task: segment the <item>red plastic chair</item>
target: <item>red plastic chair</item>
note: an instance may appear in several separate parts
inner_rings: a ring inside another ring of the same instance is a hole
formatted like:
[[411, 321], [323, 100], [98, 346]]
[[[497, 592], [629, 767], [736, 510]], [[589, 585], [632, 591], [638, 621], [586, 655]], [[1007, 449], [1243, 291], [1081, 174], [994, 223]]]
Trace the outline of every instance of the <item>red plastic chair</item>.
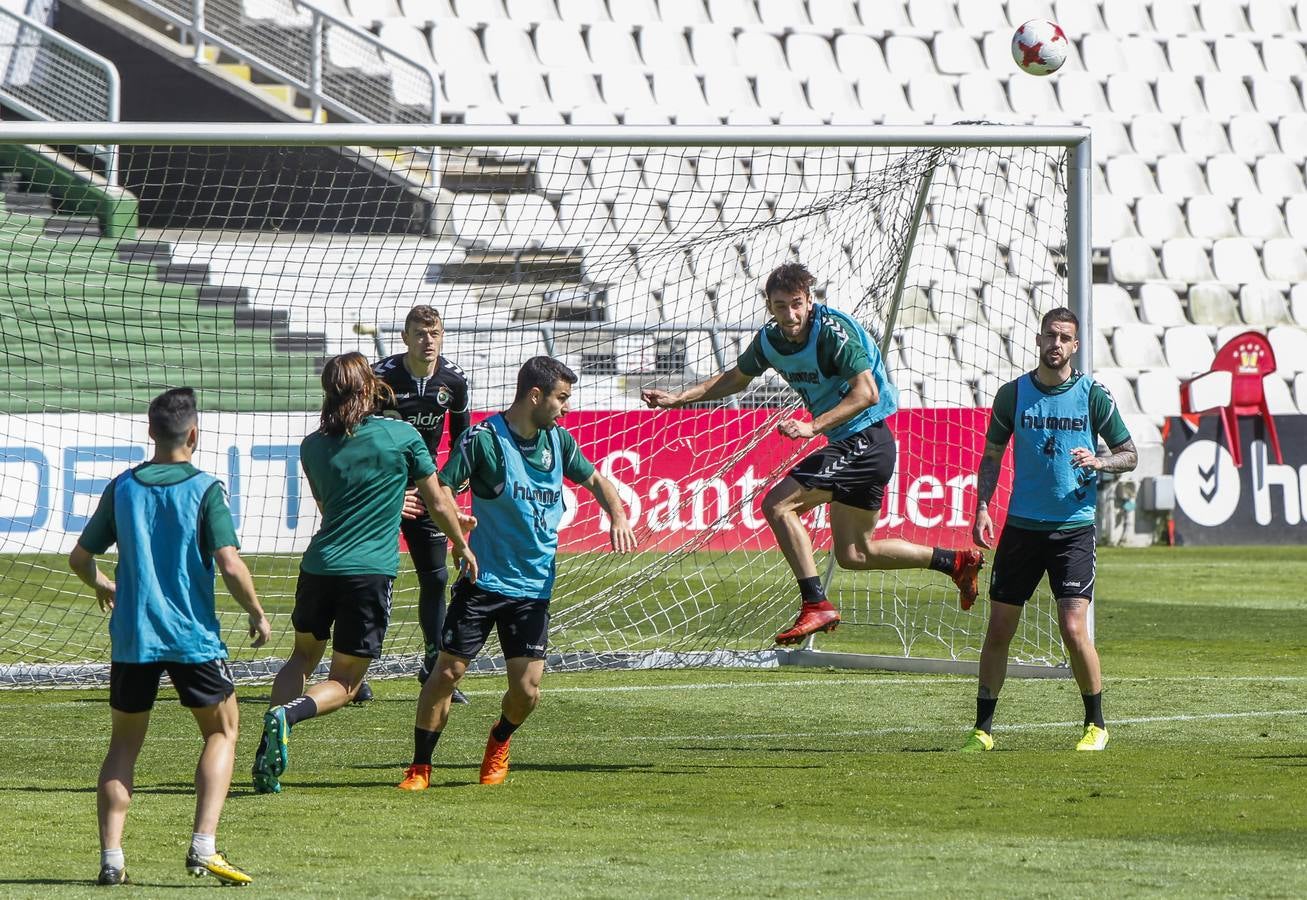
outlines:
[[[1231, 395], [1229, 403], [1219, 408], [1223, 429], [1235, 466], [1242, 466], [1242, 451], [1239, 437], [1238, 416], [1261, 416], [1277, 463], [1283, 464], [1283, 460], [1274, 419], [1268, 408], [1263, 382], [1266, 376], [1277, 370], [1274, 352], [1266, 336], [1260, 332], [1249, 331], [1233, 337], [1217, 351], [1212, 366], [1212, 372], [1228, 372], [1231, 376]], [[1189, 387], [1191, 380], [1182, 385], [1182, 411], [1191, 416]]]

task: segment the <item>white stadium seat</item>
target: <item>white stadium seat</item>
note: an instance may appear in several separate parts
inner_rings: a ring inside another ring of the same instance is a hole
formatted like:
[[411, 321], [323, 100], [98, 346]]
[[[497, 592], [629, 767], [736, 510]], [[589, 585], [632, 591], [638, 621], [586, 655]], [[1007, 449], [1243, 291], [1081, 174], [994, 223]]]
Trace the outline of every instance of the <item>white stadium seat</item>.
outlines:
[[1061, 74], [1058, 80], [1058, 95], [1061, 108], [1064, 112], [1077, 116], [1084, 116], [1108, 111], [1109, 107], [1101, 85], [1097, 77], [1086, 72], [1072, 72]]
[[987, 71], [976, 39], [971, 32], [964, 30], [951, 30], [935, 34], [933, 46], [934, 61], [939, 72], [946, 75], [958, 75], [967, 73]]
[[[1266, 38], [1262, 43], [1263, 61], [1268, 72], [1286, 76], [1293, 76], [1302, 72], [1307, 65], [1307, 53], [1300, 42], [1292, 37], [1275, 36]], [[1261, 34], [1269, 34], [1262, 30]]]
[[517, 23], [506, 21], [495, 21], [487, 24], [482, 33], [483, 37], [485, 55], [491, 66], [501, 70], [523, 66], [537, 66], [539, 62], [534, 45], [527, 30]]
[[[1280, 152], [1280, 146], [1271, 122], [1264, 116], [1259, 113], [1245, 113], [1229, 118], [1230, 148], [1227, 152], [1232, 153], [1248, 163], [1252, 163], [1262, 156]], [[1217, 152], [1205, 155], [1216, 156]]]
[[1112, 277], [1116, 282], [1124, 284], [1145, 282], [1162, 278], [1162, 274], [1156, 255], [1146, 241], [1141, 238], [1126, 238], [1113, 243], [1109, 252], [1109, 267]]
[[789, 70], [802, 78], [817, 73], [831, 73], [839, 70], [830, 42], [825, 36], [811, 33], [799, 33], [786, 36], [784, 46]]
[[1185, 204], [1188, 227], [1193, 237], [1205, 240], [1211, 240], [1236, 236], [1240, 233], [1227, 200], [1207, 195], [1191, 197]]
[[1265, 72], [1264, 64], [1255, 44], [1244, 36], [1233, 36], [1228, 34], [1215, 40], [1215, 54], [1216, 66], [1219, 71], [1243, 75], [1255, 75]]
[[1192, 76], [1217, 71], [1217, 67], [1207, 43], [1195, 35], [1183, 33], [1173, 35], [1166, 40], [1167, 55], [1171, 69], [1174, 73]]
[[1128, 72], [1122, 72], [1109, 75], [1106, 82], [1107, 99], [1113, 112], [1123, 116], [1133, 116], [1158, 112], [1157, 102], [1152, 86], [1145, 76]]
[[1163, 345], [1168, 367], [1182, 377], [1210, 370], [1215, 355], [1209, 327], [1185, 324], [1167, 328], [1163, 335]]
[[[1128, 63], [1120, 39], [1113, 34], [1106, 32], [1078, 32], [1084, 34], [1081, 44], [1085, 70], [1102, 78], [1112, 74], [1127, 71]], [[1088, 5], [1077, 1], [1073, 6], [1082, 7]]]
[[1241, 76], [1224, 73], [1211, 73], [1202, 77], [1203, 93], [1208, 111], [1217, 116], [1227, 117], [1254, 110], [1253, 103]]
[[1237, 231], [1247, 237], [1258, 240], [1288, 237], [1284, 218], [1277, 202], [1259, 195], [1241, 198], [1236, 202]]
[[1114, 357], [1118, 365], [1123, 368], [1135, 370], [1166, 368], [1166, 361], [1155, 329], [1150, 326], [1142, 324], [1120, 326], [1114, 329], [1111, 342]]
[[867, 74], [880, 75], [888, 74], [888, 70], [880, 44], [867, 34], [839, 34], [834, 41], [834, 55], [839, 68], [846, 76], [855, 79]]
[[737, 36], [736, 41], [738, 64], [752, 74], [767, 72], [788, 74], [789, 70], [782, 43], [776, 36], [762, 31], [744, 31]]
[[1144, 33], [1154, 31], [1153, 24], [1149, 16], [1147, 5], [1136, 0], [1103, 0], [1102, 7], [1103, 20], [1108, 30], [1120, 34]]
[[1111, 394], [1117, 405], [1118, 410], [1123, 414], [1138, 414], [1142, 412], [1138, 404], [1134, 389], [1127, 375], [1120, 370], [1109, 368], [1095, 368], [1093, 375], [1094, 379]]
[[840, 29], [859, 28], [861, 24], [855, 4], [852, 0], [808, 0], [808, 13], [813, 26], [828, 32], [832, 32]]
[[658, 0], [659, 14], [662, 22], [686, 25], [707, 24], [709, 20], [708, 12], [702, 0]]
[[756, 5], [752, 0], [707, 0], [707, 6], [709, 17], [713, 23], [727, 25], [733, 27], [754, 25], [759, 24]]
[[476, 67], [485, 67], [487, 63], [478, 38], [475, 32], [462, 23], [454, 21], [440, 21], [432, 27], [430, 38], [431, 55], [438, 67], [448, 72], [451, 68]]
[[1230, 140], [1221, 121], [1213, 116], [1205, 115], [1183, 117], [1179, 124], [1180, 141], [1185, 152], [1195, 157], [1204, 158], [1220, 153], [1230, 152], [1231, 148]]
[[1207, 252], [1206, 242], [1192, 238], [1178, 238], [1167, 241], [1163, 246], [1161, 252], [1162, 268], [1167, 278], [1174, 281], [1191, 283], [1211, 280], [1215, 278]]
[[1139, 319], [1132, 300], [1127, 292], [1117, 284], [1101, 284], [1097, 283], [1092, 286], [1092, 297], [1095, 326], [1102, 329], [1109, 329], [1124, 325], [1139, 325]]
[[767, 27], [779, 30], [806, 27], [811, 24], [802, 0], [759, 0], [758, 4], [760, 21]]
[[625, 67], [641, 68], [643, 64], [631, 27], [626, 24], [602, 22], [591, 25], [587, 32], [587, 45], [589, 49], [589, 56], [598, 70], [605, 75], [613, 70]]
[[1293, 324], [1285, 296], [1280, 287], [1273, 283], [1254, 283], [1244, 284], [1239, 291], [1239, 304], [1241, 316], [1247, 324], [1263, 329], [1275, 326], [1284, 326]]
[[685, 29], [679, 24], [656, 23], [647, 25], [641, 28], [638, 38], [640, 52], [646, 66], [656, 70], [665, 67], [688, 67], [694, 65]]
[[1060, 114], [1060, 107], [1053, 89], [1047, 79], [1024, 77], [1009, 79], [1008, 87], [1011, 106], [1014, 112], [1037, 118]]
[[[959, 76], [957, 86], [959, 105], [969, 113], [984, 117], [1006, 116], [1013, 113], [1002, 83], [990, 72], [972, 72]], [[1096, 133], [1094, 146], [1105, 146], [1107, 142], [1098, 138]]]
[[1139, 301], [1140, 317], [1143, 322], [1155, 326], [1161, 326], [1168, 329], [1189, 324], [1182, 305], [1174, 290], [1169, 285], [1155, 283], [1141, 285], [1139, 289]]
[[588, 70], [578, 69], [555, 68], [547, 71], [546, 75], [552, 102], [562, 109], [574, 109], [581, 106], [601, 104], [603, 100], [595, 75]]
[[1135, 152], [1130, 138], [1121, 119], [1110, 113], [1085, 116], [1083, 123], [1091, 129], [1093, 145], [1096, 155], [1103, 159], [1122, 154], [1131, 154]]
[[604, 0], [557, 0], [559, 17], [564, 21], [580, 24], [587, 24], [610, 21]]
[[1212, 246], [1212, 267], [1217, 279], [1223, 282], [1238, 284], [1266, 279], [1257, 249], [1251, 241], [1241, 237], [1233, 237], [1216, 240]]
[[1148, 5], [1152, 8], [1153, 22], [1156, 31], [1165, 34], [1182, 34], [1200, 30], [1193, 2], [1155, 2]]
[[1195, 325], [1214, 326], [1219, 327], [1239, 323], [1239, 316], [1235, 301], [1229, 290], [1220, 284], [1194, 284], [1189, 291], [1189, 316]]
[[[1181, 116], [1211, 112], [1219, 115], [1215, 109], [1210, 109], [1206, 103], [1193, 75], [1167, 72], [1156, 75], [1156, 93], [1158, 110], [1168, 116]], [[1215, 75], [1199, 76], [1205, 79], [1219, 77]]]
[[1294, 160], [1283, 154], [1268, 154], [1257, 160], [1255, 167], [1256, 182], [1260, 195], [1266, 198], [1279, 199], [1301, 194], [1307, 193], [1307, 186], [1304, 182], [1302, 172]]
[[503, 68], [498, 71], [496, 78], [500, 100], [506, 107], [515, 108], [540, 105], [550, 103], [551, 99], [541, 70], [523, 66]]
[[1252, 96], [1256, 111], [1267, 117], [1276, 118], [1286, 115], [1303, 112], [1303, 103], [1295, 86], [1288, 76], [1276, 74], [1260, 74], [1252, 76]]
[[1107, 184], [1112, 194], [1124, 198], [1135, 198], [1158, 193], [1158, 188], [1148, 165], [1143, 159], [1133, 156], [1118, 156], [1107, 161], [1105, 171]]
[[1246, 163], [1234, 154], [1222, 154], [1209, 159], [1206, 166], [1207, 182], [1211, 193], [1216, 196], [1231, 200], [1241, 197], [1257, 194], [1258, 188], [1251, 171]]
[[1145, 414], [1162, 417], [1171, 417], [1180, 415], [1180, 383], [1175, 373], [1168, 369], [1140, 373], [1136, 383], [1139, 406]]
[[554, 22], [547, 21], [539, 24], [535, 30], [535, 45], [537, 56], [541, 64], [551, 70], [576, 68], [591, 69], [593, 65], [585, 45], [580, 28], [574, 23], [564, 21]]
[[1149, 195], [1140, 197], [1136, 203], [1136, 219], [1140, 235], [1153, 246], [1158, 247], [1170, 240], [1191, 237], [1190, 230], [1186, 228], [1185, 217], [1178, 205], [1166, 195]]
[[1091, 222], [1092, 232], [1091, 241], [1094, 248], [1107, 248], [1115, 241], [1122, 238], [1138, 236], [1134, 218], [1125, 202], [1119, 197], [1109, 194], [1094, 194], [1092, 200], [1092, 209]]
[[1288, 385], [1278, 372], [1267, 375], [1263, 380], [1264, 393], [1268, 410], [1272, 416], [1289, 415], [1297, 414], [1298, 410]]
[[1164, 155], [1182, 152], [1175, 126], [1168, 117], [1157, 114], [1145, 114], [1135, 117], [1130, 124], [1130, 131], [1134, 152], [1143, 159], [1155, 160]]
[[1269, 328], [1267, 335], [1276, 357], [1277, 370], [1283, 373], [1297, 373], [1307, 371], [1307, 331], [1295, 325], [1283, 325]]
[[904, 0], [856, 0], [859, 16], [864, 27], [888, 33], [892, 30], [911, 26]]
[[1173, 198], [1186, 198], [1210, 193], [1207, 181], [1197, 161], [1187, 154], [1170, 154], [1157, 160], [1157, 185], [1161, 192]]
[[1289, 238], [1279, 238], [1266, 241], [1263, 249], [1266, 277], [1274, 281], [1284, 281], [1292, 284], [1307, 281], [1307, 254], [1299, 241]]
[[689, 42], [693, 58], [698, 66], [704, 70], [733, 68], [739, 66], [739, 56], [733, 30], [725, 25], [714, 24], [697, 26], [690, 30]]
[[614, 22], [626, 25], [642, 25], [646, 23], [661, 21], [655, 0], [622, 0], [618, 2], [609, 4], [609, 14]]
[[932, 31], [940, 31], [952, 28], [957, 28], [959, 24], [953, 3], [948, 0], [908, 0], [907, 7], [911, 23], [915, 28]]

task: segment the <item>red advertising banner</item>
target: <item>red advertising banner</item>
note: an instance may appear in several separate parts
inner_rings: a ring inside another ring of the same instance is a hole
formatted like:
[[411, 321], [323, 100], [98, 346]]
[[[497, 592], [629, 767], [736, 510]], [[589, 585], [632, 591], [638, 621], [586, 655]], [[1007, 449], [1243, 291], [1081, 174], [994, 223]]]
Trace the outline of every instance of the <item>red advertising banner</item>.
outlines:
[[[589, 459], [616, 485], [644, 549], [670, 550], [689, 543], [717, 550], [771, 548], [776, 545], [760, 510], [762, 496], [799, 459], [824, 445], [824, 439], [796, 443], [776, 433], [777, 409], [591, 412], [574, 412], [563, 421]], [[970, 546], [977, 471], [989, 409], [949, 408], [901, 411], [888, 420], [898, 445], [896, 474], [888, 487], [876, 537], [897, 537], [924, 544], [952, 547]], [[559, 547], [565, 552], [607, 547], [606, 523], [589, 491], [570, 487]], [[829, 547], [825, 506], [809, 514], [817, 547]], [[1010, 491], [1010, 468], [1005, 465], [995, 504], [999, 528]]]

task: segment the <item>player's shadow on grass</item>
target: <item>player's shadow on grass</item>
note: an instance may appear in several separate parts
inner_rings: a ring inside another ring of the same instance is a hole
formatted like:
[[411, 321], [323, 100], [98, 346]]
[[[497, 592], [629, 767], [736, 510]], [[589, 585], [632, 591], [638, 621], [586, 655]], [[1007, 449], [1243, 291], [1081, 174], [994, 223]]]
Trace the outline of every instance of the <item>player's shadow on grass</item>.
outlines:
[[1243, 757], [1247, 759], [1262, 761], [1277, 761], [1283, 764], [1296, 765], [1307, 765], [1307, 753], [1299, 754], [1275, 754], [1253, 755]]
[[[97, 794], [97, 786], [93, 784], [75, 787], [65, 787], [42, 785], [17, 786], [0, 788], [0, 794], [8, 792], [61, 793]], [[188, 795], [193, 796], [195, 792], [194, 782], [185, 784], [179, 783], [170, 783], [151, 785], [144, 785], [136, 784], [133, 789], [134, 794], [159, 795]]]
[[[10, 879], [0, 878], [0, 886], [8, 885], [59, 886], [79, 886], [93, 888], [97, 887], [94, 878], [42, 878]], [[142, 887], [185, 890], [208, 887], [207, 885], [195, 883], [182, 883], [138, 881], [133, 878], [126, 888]]]

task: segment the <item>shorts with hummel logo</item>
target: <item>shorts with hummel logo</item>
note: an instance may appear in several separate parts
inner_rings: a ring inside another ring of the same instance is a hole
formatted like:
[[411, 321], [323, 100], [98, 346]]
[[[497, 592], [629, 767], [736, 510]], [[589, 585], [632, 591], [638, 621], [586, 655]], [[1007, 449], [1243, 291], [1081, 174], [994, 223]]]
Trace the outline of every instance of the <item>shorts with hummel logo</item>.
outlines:
[[992, 561], [989, 600], [1015, 605], [1024, 605], [1034, 594], [1042, 577], [1047, 573], [1049, 587], [1055, 599], [1082, 597], [1092, 601], [1096, 571], [1096, 530], [1094, 524], [1070, 530], [1044, 531], [1005, 525]]
[[546, 655], [549, 618], [549, 605], [547, 600], [516, 598], [482, 588], [461, 578], [453, 586], [442, 635], [442, 650], [469, 661], [480, 653], [492, 630], [497, 630], [504, 659], [521, 658], [544, 659]]
[[893, 475], [896, 461], [896, 449], [892, 433], [884, 422], [878, 422], [859, 432], [837, 441], [832, 441], [802, 460], [787, 474], [806, 489], [830, 491], [832, 501], [863, 510], [879, 511], [883, 504], [885, 488]]

